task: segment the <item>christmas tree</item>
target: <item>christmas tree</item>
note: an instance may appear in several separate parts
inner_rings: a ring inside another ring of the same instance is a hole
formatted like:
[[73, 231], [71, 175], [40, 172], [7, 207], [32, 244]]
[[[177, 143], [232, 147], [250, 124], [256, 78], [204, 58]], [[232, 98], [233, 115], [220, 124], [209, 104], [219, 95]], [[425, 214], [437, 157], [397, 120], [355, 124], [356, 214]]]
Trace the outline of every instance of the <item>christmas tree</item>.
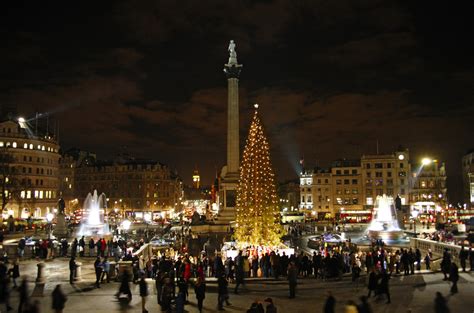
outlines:
[[280, 239], [282, 232], [275, 182], [275, 176], [272, 167], [270, 158], [269, 143], [264, 133], [264, 129], [258, 114], [258, 105], [255, 105], [255, 111], [244, 150], [242, 162], [240, 168], [240, 177], [237, 192], [236, 219], [236, 225], [235, 238], [242, 245], [253, 245], [276, 246], [280, 243]]

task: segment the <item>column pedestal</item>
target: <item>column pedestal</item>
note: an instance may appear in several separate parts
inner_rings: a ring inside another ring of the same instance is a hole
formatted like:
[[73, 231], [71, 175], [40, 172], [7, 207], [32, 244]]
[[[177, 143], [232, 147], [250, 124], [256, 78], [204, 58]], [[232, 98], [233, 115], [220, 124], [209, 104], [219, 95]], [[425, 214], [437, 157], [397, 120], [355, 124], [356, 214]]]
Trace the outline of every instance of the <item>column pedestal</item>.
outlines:
[[80, 262], [76, 262], [76, 268], [74, 280], [76, 282], [78, 282], [82, 280], [82, 263]]
[[41, 262], [37, 264], [37, 273], [36, 284], [43, 284], [45, 283], [44, 270], [45, 264], [42, 262]]

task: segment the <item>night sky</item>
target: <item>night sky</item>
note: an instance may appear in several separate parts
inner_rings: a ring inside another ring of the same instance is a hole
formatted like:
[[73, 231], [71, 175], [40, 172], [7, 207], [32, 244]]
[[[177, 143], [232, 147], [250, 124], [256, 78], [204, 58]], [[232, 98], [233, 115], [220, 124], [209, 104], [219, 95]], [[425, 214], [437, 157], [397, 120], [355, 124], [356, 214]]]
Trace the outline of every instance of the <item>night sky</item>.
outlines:
[[336, 158], [356, 158], [365, 153], [375, 153], [378, 140], [380, 152], [392, 152], [400, 145], [410, 149], [412, 161], [427, 155], [447, 163], [449, 193], [453, 202], [461, 196], [461, 156], [474, 146], [474, 35], [474, 1], [370, 1], [366, 0], [316, 1], [255, 1], [205, 1], [10, 1], [2, 6], [0, 64], [0, 103], [5, 106], [16, 105], [23, 116], [33, 117], [35, 112], [51, 113], [50, 124], [59, 119], [61, 147], [77, 147], [97, 153], [100, 158], [107, 159], [124, 152], [140, 157], [154, 158], [177, 170], [186, 183], [190, 183], [193, 167], [198, 166], [204, 184], [210, 184], [217, 169], [226, 163], [226, 79], [222, 69], [228, 58], [227, 46], [230, 39], [235, 39], [238, 59], [244, 66], [240, 81], [241, 142], [243, 148], [254, 103], [258, 103], [269, 136], [276, 173], [280, 181], [297, 177], [298, 160], [303, 156], [308, 166], [326, 166]]

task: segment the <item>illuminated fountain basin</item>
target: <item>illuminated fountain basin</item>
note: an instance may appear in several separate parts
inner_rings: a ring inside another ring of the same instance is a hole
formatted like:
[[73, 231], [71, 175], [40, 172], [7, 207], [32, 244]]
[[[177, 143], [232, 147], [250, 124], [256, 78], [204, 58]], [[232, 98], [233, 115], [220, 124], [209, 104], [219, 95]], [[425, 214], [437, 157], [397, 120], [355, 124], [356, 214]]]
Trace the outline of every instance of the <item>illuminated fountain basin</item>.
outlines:
[[104, 215], [105, 210], [106, 206], [106, 196], [103, 192], [99, 197], [95, 189], [93, 194], [89, 193], [86, 198], [83, 206], [84, 212], [78, 233], [79, 236], [102, 236], [110, 234], [109, 225], [105, 222]]
[[368, 237], [371, 239], [376, 239], [389, 240], [394, 241], [402, 239], [404, 236], [404, 231], [400, 229], [398, 224], [397, 215], [394, 204], [393, 198], [384, 195], [382, 196], [377, 196], [376, 201], [376, 205], [374, 209], [375, 213], [371, 223], [368, 228]]

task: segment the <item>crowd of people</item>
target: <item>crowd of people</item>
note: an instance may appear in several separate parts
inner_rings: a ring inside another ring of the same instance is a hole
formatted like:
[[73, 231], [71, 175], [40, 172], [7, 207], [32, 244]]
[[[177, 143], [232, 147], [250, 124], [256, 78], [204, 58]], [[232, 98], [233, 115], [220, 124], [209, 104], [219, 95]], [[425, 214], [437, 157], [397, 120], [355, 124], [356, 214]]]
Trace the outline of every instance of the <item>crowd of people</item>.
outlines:
[[[422, 262], [429, 270], [434, 257], [430, 251], [423, 255], [419, 249], [395, 249], [387, 247], [382, 241], [374, 242], [370, 250], [362, 251], [349, 242], [333, 244], [322, 243], [312, 255], [302, 253], [288, 255], [284, 252], [263, 250], [252, 247], [239, 251], [235, 257], [221, 255], [209, 256], [203, 251], [199, 256], [183, 255], [155, 255], [146, 259], [133, 253], [144, 244], [144, 240], [132, 242], [116, 237], [85, 240], [82, 236], [69, 243], [64, 239], [58, 243], [48, 239], [36, 242], [34, 246], [34, 255], [38, 258], [69, 257], [70, 283], [75, 284], [78, 257], [94, 257], [95, 287], [100, 288], [101, 284], [110, 282], [110, 276], [119, 277], [121, 284], [116, 298], [131, 301], [132, 295], [129, 284], [129, 280], [139, 285], [140, 295], [142, 299], [142, 312], [146, 312], [146, 299], [149, 293], [145, 278], [150, 278], [154, 280], [157, 296], [156, 300], [164, 312], [184, 312], [186, 306], [189, 302], [189, 290], [193, 288], [199, 311], [202, 313], [208, 276], [217, 278], [217, 310], [224, 310], [225, 305], [230, 305], [229, 283], [233, 285], [233, 293], [239, 294], [247, 279], [260, 277], [286, 280], [288, 284], [288, 296], [291, 300], [296, 297], [298, 280], [305, 278], [320, 279], [324, 281], [342, 279], [344, 275], [351, 277], [351, 281], [357, 286], [362, 283], [361, 273], [367, 273], [367, 281], [368, 295], [360, 298], [361, 303], [349, 302], [345, 304], [350, 312], [371, 312], [367, 301], [372, 295], [385, 299], [387, 304], [391, 303], [389, 282], [392, 275], [411, 275], [422, 269]], [[6, 262], [0, 263], [0, 298], [6, 306], [7, 310], [11, 310], [7, 282], [7, 277], [12, 279], [14, 286], [20, 293], [21, 312], [37, 312], [37, 304], [21, 300], [21, 292], [25, 292], [23, 282], [18, 286], [16, 281], [19, 276], [18, 262], [14, 261], [8, 269]], [[452, 282], [451, 293], [458, 293], [459, 270], [449, 251], [445, 250], [441, 263], [441, 268], [445, 279]], [[474, 250], [462, 248], [460, 254], [454, 257], [459, 258], [462, 270], [474, 270]], [[247, 312], [264, 312], [264, 303], [268, 313], [276, 312], [276, 307], [270, 297], [262, 301], [254, 301]], [[67, 299], [58, 285], [53, 297], [53, 305], [59, 313]], [[132, 261], [131, 271], [119, 272], [117, 266], [112, 274], [111, 260]], [[335, 298], [329, 293], [324, 312], [334, 312]], [[18, 254], [20, 258], [24, 256], [25, 240], [21, 239], [18, 245]], [[294, 228], [289, 231], [300, 234], [301, 229]], [[443, 301], [438, 296], [437, 301]]]

